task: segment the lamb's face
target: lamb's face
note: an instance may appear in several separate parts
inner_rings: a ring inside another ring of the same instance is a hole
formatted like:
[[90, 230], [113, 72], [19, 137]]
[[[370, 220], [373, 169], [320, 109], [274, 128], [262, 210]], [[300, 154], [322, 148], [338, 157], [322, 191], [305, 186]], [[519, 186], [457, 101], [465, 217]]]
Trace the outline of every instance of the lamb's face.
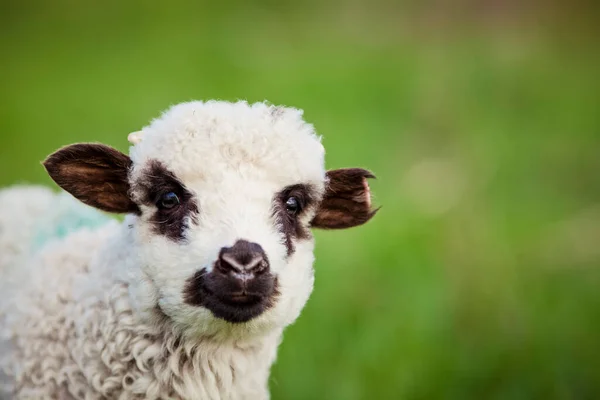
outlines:
[[[157, 309], [182, 328], [201, 334], [214, 334], [235, 324], [258, 329], [282, 327], [296, 320], [313, 287], [313, 240], [310, 227], [339, 228], [354, 226], [365, 222], [373, 215], [366, 178], [371, 177], [367, 171], [358, 169], [324, 171], [324, 150], [311, 125], [304, 123], [298, 110], [257, 104], [214, 102], [192, 102], [175, 106], [132, 137], [131, 159], [103, 145], [74, 145], [63, 149], [51, 156], [45, 164], [52, 177], [64, 188], [86, 203], [108, 211], [131, 212], [126, 221], [134, 241], [132, 252], [138, 255], [131, 288], [134, 301], [144, 311]], [[95, 187], [76, 181], [84, 175], [95, 177]]]
[[142, 211], [134, 226], [142, 261], [142, 269], [147, 278], [146, 287], [152, 292], [163, 312], [181, 324], [204, 326], [216, 317], [231, 322], [245, 322], [265, 314], [273, 324], [285, 324], [296, 317], [312, 289], [313, 242], [309, 224], [322, 197], [325, 184], [324, 151], [319, 139], [296, 111], [258, 105], [211, 103], [189, 103], [174, 107], [139, 133], [142, 140], [131, 149], [133, 167], [130, 177], [133, 199]]

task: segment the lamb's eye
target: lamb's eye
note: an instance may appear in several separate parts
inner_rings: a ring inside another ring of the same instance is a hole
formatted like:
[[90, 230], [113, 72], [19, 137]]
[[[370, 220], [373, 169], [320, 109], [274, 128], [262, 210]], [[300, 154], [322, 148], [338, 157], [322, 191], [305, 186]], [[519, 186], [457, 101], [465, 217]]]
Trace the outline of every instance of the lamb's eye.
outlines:
[[180, 201], [177, 195], [173, 192], [168, 192], [162, 195], [161, 195], [157, 203], [157, 207], [161, 209], [170, 209], [180, 204]]
[[285, 203], [288, 213], [293, 214], [297, 214], [300, 210], [300, 206], [297, 198], [295, 197], [289, 197], [286, 201]]

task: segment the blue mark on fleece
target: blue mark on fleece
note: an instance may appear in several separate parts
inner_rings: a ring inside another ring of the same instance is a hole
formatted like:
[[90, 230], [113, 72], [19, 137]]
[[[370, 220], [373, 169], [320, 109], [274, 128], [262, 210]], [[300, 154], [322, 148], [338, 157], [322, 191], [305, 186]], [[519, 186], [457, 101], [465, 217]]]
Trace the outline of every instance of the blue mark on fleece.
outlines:
[[60, 239], [65, 237], [72, 233], [84, 228], [90, 229], [94, 229], [102, 226], [113, 219], [107, 215], [93, 208], [83, 204], [66, 193], [61, 193], [56, 198], [56, 202], [55, 207], [47, 212], [44, 217], [40, 219], [36, 225], [36, 232], [33, 239], [33, 249], [38, 250], [50, 241]]

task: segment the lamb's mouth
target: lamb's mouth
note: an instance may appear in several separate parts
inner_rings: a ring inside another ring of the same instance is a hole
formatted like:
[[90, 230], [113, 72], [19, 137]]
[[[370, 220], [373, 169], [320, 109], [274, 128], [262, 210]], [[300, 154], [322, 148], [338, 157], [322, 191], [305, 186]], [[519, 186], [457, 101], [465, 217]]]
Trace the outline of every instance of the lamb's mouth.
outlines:
[[242, 323], [247, 322], [259, 316], [273, 305], [278, 294], [277, 285], [277, 279], [271, 275], [266, 275], [252, 282], [244, 283], [244, 287], [236, 280], [207, 272], [206, 269], [202, 269], [189, 279], [185, 289], [184, 297], [187, 304], [204, 307], [212, 312], [214, 316], [232, 323]]
[[258, 299], [253, 299], [249, 301], [237, 301], [232, 299], [228, 301], [222, 299], [209, 293], [205, 292], [205, 300], [202, 305], [211, 311], [215, 317], [220, 318], [232, 323], [241, 323], [246, 322], [260, 315], [272, 305], [269, 300], [263, 297]]
[[262, 296], [257, 294], [239, 293], [237, 294], [232, 294], [223, 298], [218, 299], [225, 303], [236, 306], [244, 306], [257, 304], [262, 301]]

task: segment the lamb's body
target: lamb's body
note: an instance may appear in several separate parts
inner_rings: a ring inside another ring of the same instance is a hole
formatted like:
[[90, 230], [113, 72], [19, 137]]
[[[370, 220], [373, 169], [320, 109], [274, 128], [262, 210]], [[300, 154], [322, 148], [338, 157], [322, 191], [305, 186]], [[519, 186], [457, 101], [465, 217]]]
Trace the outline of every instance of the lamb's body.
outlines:
[[130, 156], [102, 144], [75, 144], [56, 151], [43, 163], [56, 183], [80, 201], [101, 210], [128, 214], [120, 223], [64, 194], [57, 195], [44, 188], [22, 187], [0, 191], [0, 381], [5, 393], [24, 399], [248, 399], [268, 399], [268, 376], [284, 328], [297, 319], [313, 288], [314, 241], [309, 228], [339, 229], [360, 225], [373, 217], [366, 178], [373, 176], [365, 169], [324, 170], [324, 149], [312, 126], [302, 120], [302, 111], [265, 104], [213, 102], [187, 102], [173, 107], [131, 138]]
[[[3, 319], [0, 364], [7, 375], [18, 377], [12, 385], [18, 398], [61, 399], [78, 398], [92, 399], [109, 398], [259, 399], [268, 397], [267, 384], [269, 367], [274, 360], [281, 330], [251, 341], [235, 337], [187, 340], [172, 332], [166, 319], [161, 322], [159, 314], [153, 324], [142, 323], [135, 317], [128, 294], [128, 279], [121, 271], [128, 258], [125, 245], [128, 236], [126, 224], [108, 220], [103, 224], [89, 217], [94, 211], [63, 195], [58, 196], [43, 188], [20, 188], [0, 191], [0, 199], [5, 204], [14, 199], [14, 208], [5, 208], [0, 216], [0, 254], [12, 256], [2, 258], [0, 312]], [[46, 237], [46, 244], [38, 243], [37, 235], [50, 223], [61, 224], [60, 217], [69, 218], [68, 225], [96, 225], [90, 229], [85, 226], [63, 238]]]

